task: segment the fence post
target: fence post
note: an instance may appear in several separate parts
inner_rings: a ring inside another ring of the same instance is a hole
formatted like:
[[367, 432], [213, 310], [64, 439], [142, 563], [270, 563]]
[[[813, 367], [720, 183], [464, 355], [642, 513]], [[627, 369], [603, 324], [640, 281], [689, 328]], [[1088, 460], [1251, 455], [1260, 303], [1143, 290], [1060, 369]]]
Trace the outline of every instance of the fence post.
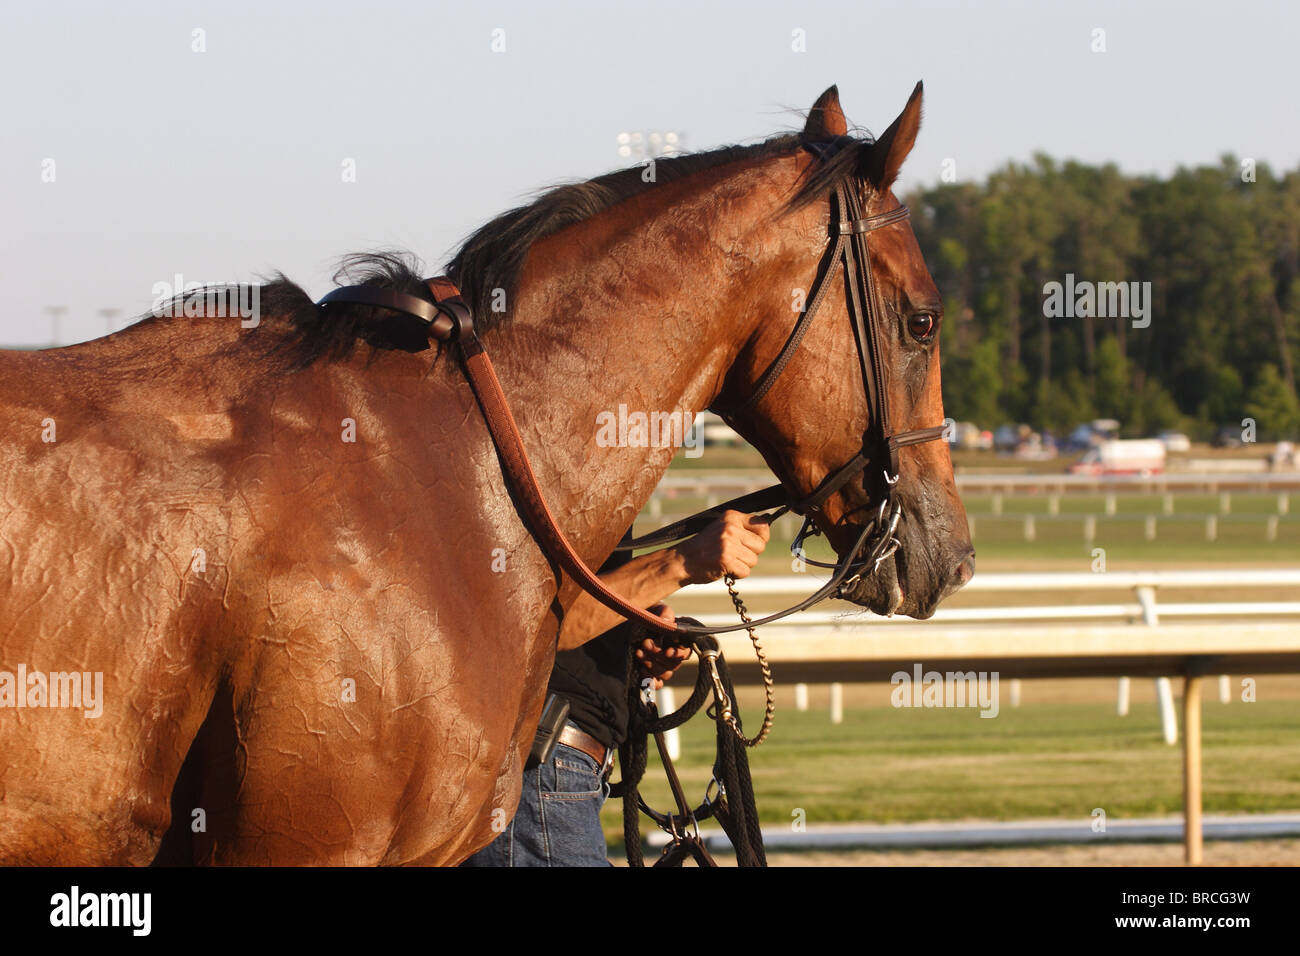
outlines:
[[1117, 711], [1117, 716], [1128, 716], [1130, 708], [1130, 677], [1119, 677], [1118, 682]]
[[[1177, 720], [1174, 708], [1171, 685], [1168, 677], [1158, 677], [1156, 681], [1156, 692], [1160, 710], [1163, 735], [1166, 743], [1171, 745], [1177, 742]], [[1143, 621], [1146, 626], [1153, 627], [1158, 625], [1159, 619], [1154, 586], [1139, 586], [1135, 591], [1142, 609]]]
[[[669, 686], [665, 686], [656, 691], [656, 702], [659, 713], [665, 715], [673, 713], [677, 708], [674, 690]], [[680, 759], [681, 748], [680, 735], [678, 728], [672, 728], [665, 733], [665, 740], [670, 758], [675, 761]]]
[[1109, 516], [1114, 516], [1117, 511], [1117, 499], [1115, 493], [1109, 491], [1105, 497], [1105, 513]]
[[805, 683], [797, 683], [795, 686], [795, 710], [803, 712], [808, 710], [809, 700], [808, 685]]
[[1228, 675], [1220, 675], [1219, 680], [1219, 696], [1221, 704], [1228, 704], [1231, 700], [1231, 693], [1230, 680]]
[[1177, 722], [1172, 695], [1171, 681], [1168, 677], [1158, 677], [1156, 681], [1156, 691], [1160, 709], [1164, 741], [1171, 746], [1177, 742]]
[[1011, 679], [1009, 683], [1009, 701], [1010, 705], [1013, 709], [1020, 707], [1021, 697], [1021, 679]]
[[1213, 515], [1209, 515], [1206, 519], [1205, 533], [1207, 542], [1215, 542], [1217, 539], [1217, 516]]
[[1157, 626], [1159, 622], [1158, 610], [1156, 605], [1155, 588], [1151, 586], [1138, 586], [1135, 591], [1142, 611], [1144, 625], [1151, 627]]
[[1201, 719], [1200, 692], [1200, 677], [1189, 674], [1185, 679], [1183, 705], [1184, 719], [1184, 790], [1185, 832], [1185, 860], [1188, 865], [1201, 865], [1202, 859]]
[[1156, 524], [1157, 518], [1153, 515], [1149, 515], [1145, 517], [1144, 528], [1144, 536], [1146, 541], [1152, 541], [1156, 540], [1157, 525]]
[[832, 683], [830, 686], [830, 719], [832, 724], [841, 724], [843, 721], [843, 685], [840, 683]]
[[1028, 542], [1032, 542], [1036, 540], [1036, 529], [1035, 520], [1033, 515], [1026, 515], [1024, 519], [1024, 539]]

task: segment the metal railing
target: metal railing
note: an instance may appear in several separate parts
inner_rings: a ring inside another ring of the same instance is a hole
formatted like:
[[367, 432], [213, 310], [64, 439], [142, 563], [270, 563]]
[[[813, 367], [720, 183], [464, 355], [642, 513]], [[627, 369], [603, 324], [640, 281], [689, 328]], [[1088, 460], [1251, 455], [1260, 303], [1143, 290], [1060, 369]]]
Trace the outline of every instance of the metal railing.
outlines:
[[[1300, 673], [1300, 600], [1158, 602], [1157, 591], [1292, 590], [1300, 597], [1300, 568], [1242, 570], [1176, 570], [977, 574], [962, 593], [997, 592], [1047, 594], [1130, 591], [1133, 602], [1098, 604], [1019, 604], [1008, 607], [941, 608], [929, 621], [876, 617], [855, 608], [852, 612], [806, 612], [763, 631], [764, 644], [778, 679], [830, 684], [832, 721], [843, 718], [843, 681], [892, 681], [896, 672], [924, 661], [931, 667], [999, 673], [1010, 679], [1011, 707], [1019, 703], [1019, 677], [1120, 677], [1118, 713], [1127, 713], [1130, 673], [1155, 677], [1165, 741], [1177, 742], [1177, 724], [1170, 675], [1183, 676], [1185, 844], [1188, 863], [1201, 861], [1201, 682], [1213, 674]], [[809, 593], [819, 584], [813, 574], [746, 578], [737, 585], [753, 608], [755, 599]], [[726, 634], [719, 640], [737, 684], [755, 680], [747, 639]], [[726, 597], [725, 586], [717, 583], [685, 589], [683, 595]], [[695, 614], [705, 623], [731, 623], [730, 614]], [[796, 699], [806, 708], [807, 690], [796, 683]], [[1227, 703], [1227, 680], [1220, 676], [1220, 699]]]

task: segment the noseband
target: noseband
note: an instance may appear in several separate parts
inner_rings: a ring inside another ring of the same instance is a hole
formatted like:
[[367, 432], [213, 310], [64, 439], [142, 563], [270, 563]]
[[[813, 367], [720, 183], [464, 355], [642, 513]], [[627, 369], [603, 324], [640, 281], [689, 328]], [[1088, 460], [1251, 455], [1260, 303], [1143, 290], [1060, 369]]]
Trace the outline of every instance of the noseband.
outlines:
[[[876, 411], [859, 452], [803, 498], [791, 498], [780, 484], [726, 502], [619, 546], [621, 551], [669, 545], [698, 533], [724, 511], [733, 509], [749, 513], [774, 508], [772, 519], [789, 510], [805, 518], [791, 550], [808, 564], [835, 569], [830, 579], [805, 601], [762, 618], [732, 626], [674, 625], [627, 602], [606, 587], [568, 543], [543, 498], [501, 385], [474, 329], [471, 311], [454, 284], [442, 277], [425, 280], [432, 299], [365, 285], [338, 287], [319, 301], [321, 308], [340, 301], [401, 311], [425, 322], [436, 339], [457, 348], [457, 356], [479, 404], [506, 475], [518, 497], [523, 515], [549, 560], [562, 566], [586, 592], [611, 610], [658, 633], [682, 635], [716, 634], [742, 630], [779, 620], [833, 596], [842, 596], [900, 547], [895, 534], [904, 513], [893, 491], [899, 479], [899, 448], [941, 439], [944, 425], [891, 433], [884, 360], [889, 333], [872, 273], [868, 242], [870, 232], [904, 221], [910, 215], [904, 205], [869, 217], [863, 215], [857, 191], [840, 184], [835, 187], [830, 242], [807, 306], [778, 355], [760, 377], [749, 397], [735, 410], [718, 412], [728, 423], [757, 404], [785, 370], [826, 297], [840, 263], [844, 264], [848, 304], [866, 394]], [[819, 532], [812, 518], [830, 497], [872, 465], [877, 450], [883, 450], [882, 472], [884, 495], [852, 548], [834, 565], [803, 558], [802, 541]], [[837, 144], [809, 144], [810, 150], [827, 159]]]

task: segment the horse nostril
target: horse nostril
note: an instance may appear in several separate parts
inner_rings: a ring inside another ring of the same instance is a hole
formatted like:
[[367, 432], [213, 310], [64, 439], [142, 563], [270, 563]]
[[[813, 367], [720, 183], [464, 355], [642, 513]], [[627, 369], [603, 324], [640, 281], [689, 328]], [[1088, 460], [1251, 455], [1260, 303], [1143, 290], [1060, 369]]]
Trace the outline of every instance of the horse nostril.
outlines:
[[974, 574], [975, 570], [975, 554], [972, 550], [957, 565], [953, 575], [954, 584], [958, 587], [963, 586], [970, 581]]

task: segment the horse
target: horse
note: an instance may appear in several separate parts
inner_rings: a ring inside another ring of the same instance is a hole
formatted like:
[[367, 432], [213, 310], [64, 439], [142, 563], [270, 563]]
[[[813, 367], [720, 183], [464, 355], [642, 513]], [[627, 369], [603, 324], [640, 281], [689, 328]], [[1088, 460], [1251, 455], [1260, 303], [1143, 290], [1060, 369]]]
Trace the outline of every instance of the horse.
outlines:
[[[565, 610], [580, 592], [532, 536], [503, 480], [498, 454], [462, 372], [422, 324], [363, 305], [320, 306], [282, 274], [261, 285], [255, 322], [220, 314], [153, 314], [106, 338], [64, 348], [0, 355], [0, 864], [456, 864], [489, 842], [513, 813]], [[600, 423], [622, 406], [648, 414], [744, 407], [730, 419], [792, 493], [806, 494], [861, 446], [878, 413], [863, 386], [843, 282], [836, 283], [780, 376], [756, 403], [744, 399], [784, 345], [827, 249], [834, 189], [850, 188], [869, 212], [899, 208], [891, 188], [920, 128], [922, 85], [879, 139], [851, 134], [834, 86], [815, 102], [800, 132], [673, 158], [555, 188], [473, 233], [447, 268], [469, 302], [549, 504], [581, 559], [597, 567], [631, 525], [675, 454], [673, 443], [597, 441]], [[974, 572], [974, 555], [945, 442], [901, 448], [895, 494], [903, 509], [896, 551], [843, 595], [875, 613], [926, 617]], [[943, 418], [938, 337], [943, 305], [910, 228], [902, 220], [872, 234], [870, 264], [884, 309], [883, 383], [897, 428], [932, 426]], [[879, 479], [867, 476], [841, 486], [813, 516], [839, 554], [856, 546]], [[424, 285], [406, 256], [383, 254], [346, 259], [346, 274], [378, 288], [418, 293]]]

